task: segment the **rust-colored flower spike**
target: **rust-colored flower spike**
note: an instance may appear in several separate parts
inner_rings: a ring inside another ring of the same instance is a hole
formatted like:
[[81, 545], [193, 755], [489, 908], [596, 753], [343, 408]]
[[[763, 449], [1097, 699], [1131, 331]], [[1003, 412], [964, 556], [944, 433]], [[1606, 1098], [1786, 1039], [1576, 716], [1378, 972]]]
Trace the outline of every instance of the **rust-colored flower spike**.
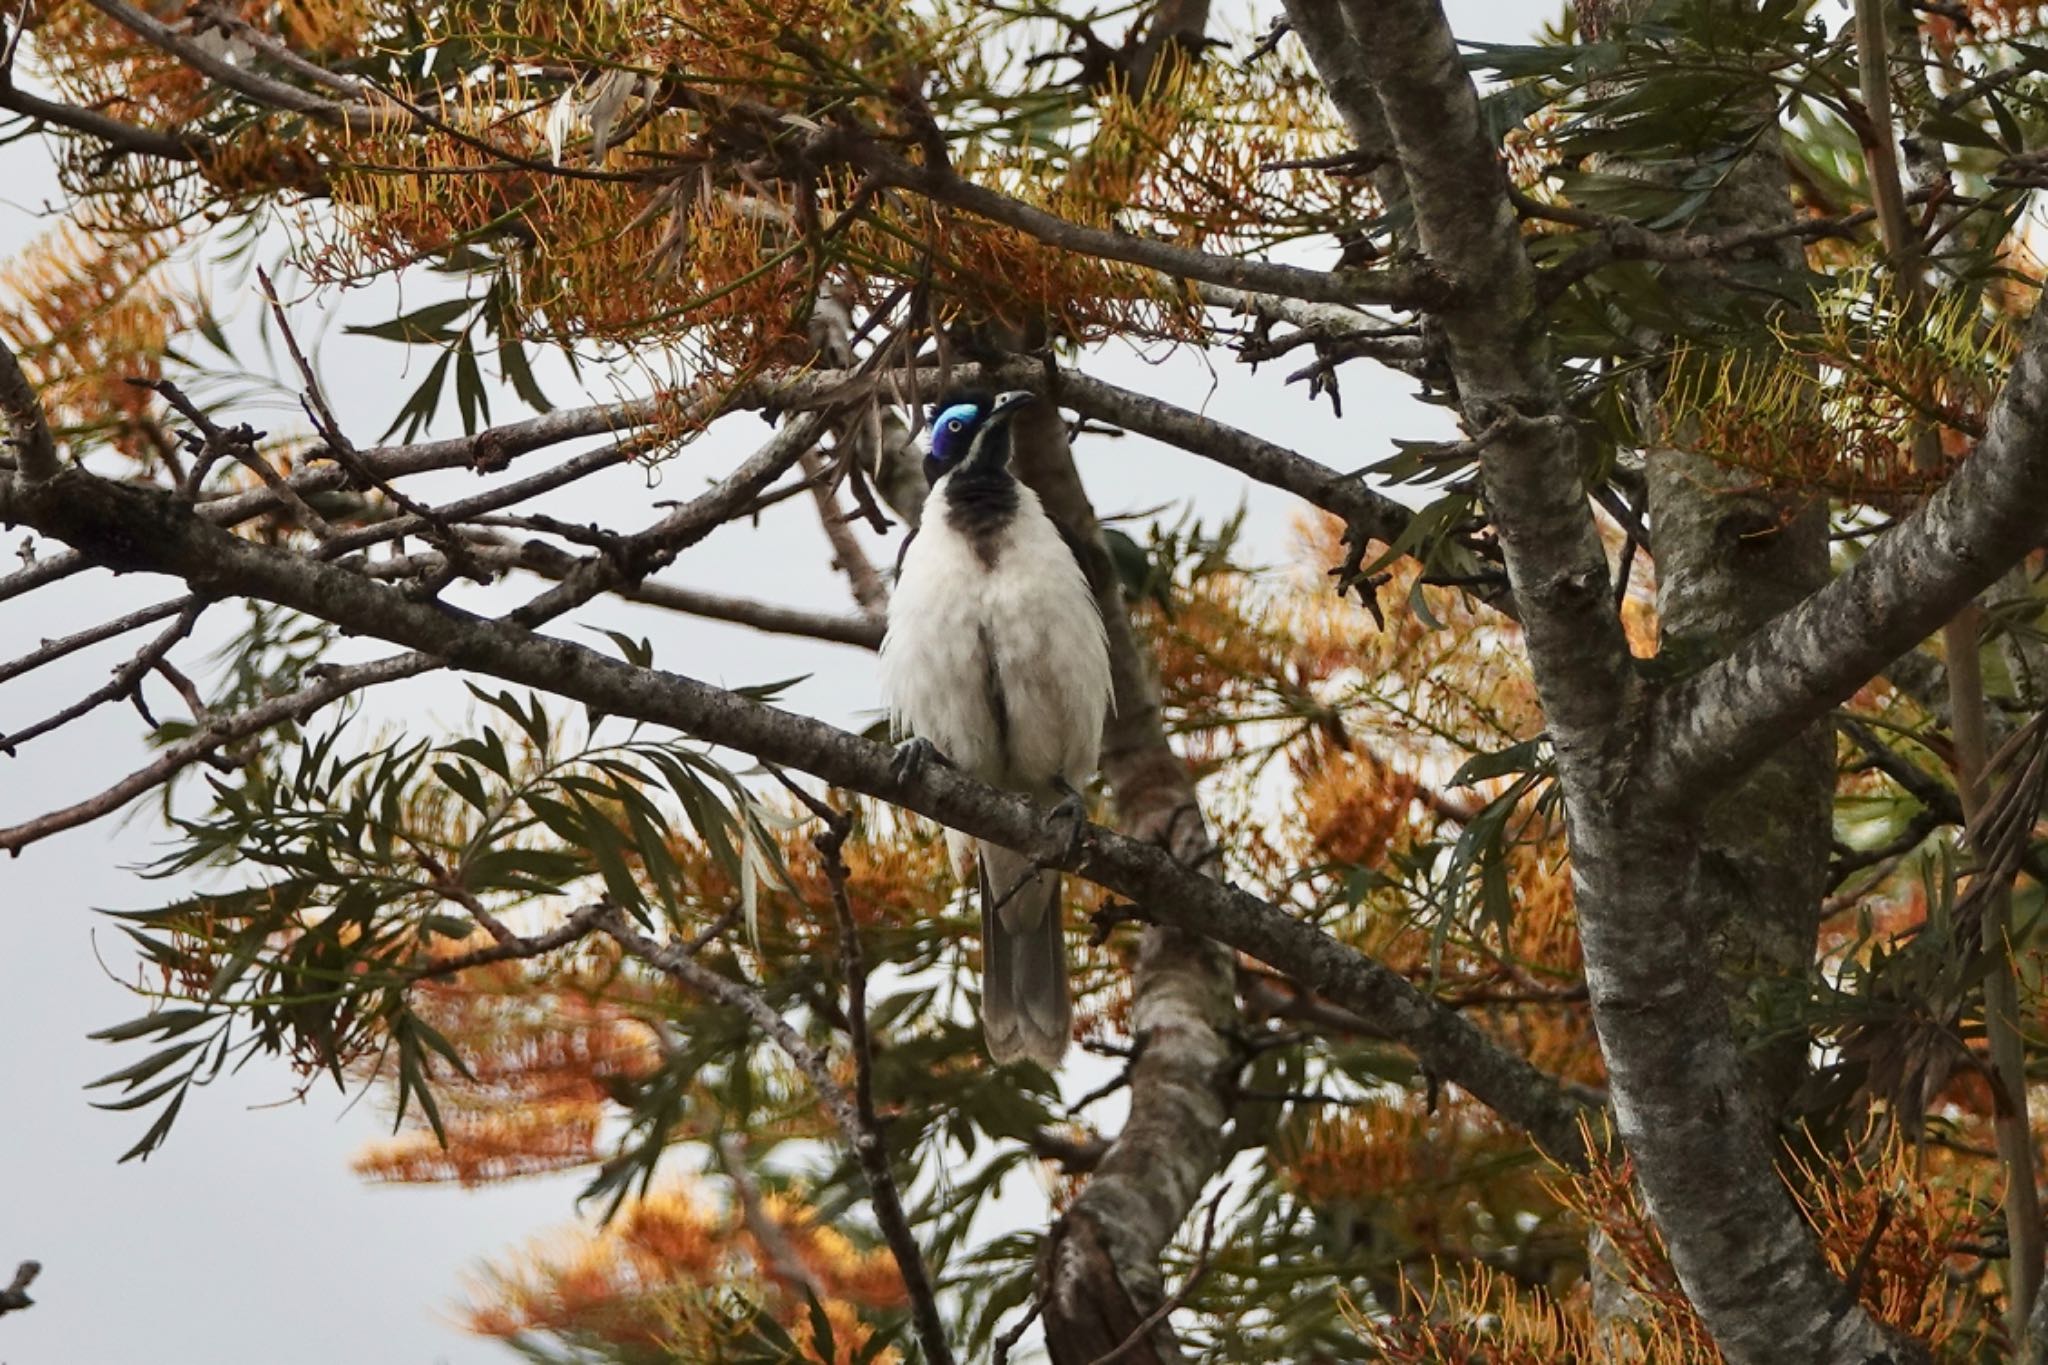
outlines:
[[1963, 0], [1961, 4], [1944, 6], [1927, 14], [1924, 21], [1929, 38], [1946, 53], [1996, 39], [2038, 35], [2044, 24], [2044, 14], [2048, 8], [2037, 0]]
[[[507, 1338], [535, 1331], [587, 1334], [619, 1345], [660, 1350], [675, 1359], [715, 1359], [719, 1337], [731, 1329], [727, 1316], [738, 1302], [768, 1312], [806, 1348], [817, 1343], [810, 1318], [812, 1293], [830, 1323], [834, 1352], [803, 1357], [838, 1365], [866, 1358], [892, 1363], [900, 1358], [892, 1349], [864, 1358], [873, 1312], [901, 1307], [904, 1290], [886, 1252], [858, 1251], [795, 1200], [771, 1196], [749, 1212], [717, 1205], [694, 1183], [672, 1179], [633, 1201], [595, 1232], [580, 1228], [535, 1242], [525, 1252], [491, 1269], [476, 1288], [469, 1316], [472, 1329]], [[773, 1229], [772, 1251], [755, 1238]]]
[[[804, 327], [821, 269], [843, 265], [872, 301], [914, 284], [934, 291], [939, 319], [995, 319], [1081, 343], [1117, 335], [1188, 343], [1208, 334], [1195, 293], [1165, 276], [1055, 247], [1003, 225], [876, 187], [854, 167], [793, 153], [846, 119], [925, 156], [903, 129], [898, 88], [973, 89], [987, 74], [982, 21], [890, 0], [717, 0], [688, 10], [641, 0], [595, 7], [520, 1], [509, 8], [442, 15], [430, 43], [472, 53], [468, 66], [365, 92], [353, 121], [302, 120], [246, 107], [86, 4], [59, 5], [38, 30], [37, 50], [67, 98], [150, 128], [207, 127], [191, 165], [128, 182], [127, 158], [76, 164], [67, 174], [129, 229], [216, 217], [260, 197], [316, 196], [336, 209], [300, 222], [298, 262], [315, 281], [337, 284], [402, 270], [461, 245], [500, 262], [517, 332], [529, 340], [661, 350], [691, 375], [731, 378], [804, 357]], [[1228, 252], [1290, 238], [1333, 215], [1353, 219], [1368, 208], [1362, 183], [1302, 164], [1339, 149], [1326, 95], [1296, 64], [1188, 63], [1172, 55], [1139, 99], [1113, 82], [1095, 95], [1085, 157], [1027, 139], [968, 138], [950, 151], [964, 174], [1085, 226], [1167, 237], [1182, 245]], [[393, 37], [381, 0], [327, 0], [283, 9], [249, 0], [229, 9], [313, 61], [348, 62], [377, 31], [386, 69], [421, 56]], [[403, 114], [405, 106], [432, 107], [432, 127]]]
[[162, 455], [166, 435], [148, 416], [158, 400], [130, 379], [152, 380], [162, 376], [165, 346], [200, 317], [205, 304], [166, 282], [167, 264], [183, 240], [184, 233], [128, 234], [94, 227], [68, 220], [37, 240], [0, 270], [0, 326], [40, 391], [45, 412], [57, 432], [105, 437], [123, 454], [144, 463]]

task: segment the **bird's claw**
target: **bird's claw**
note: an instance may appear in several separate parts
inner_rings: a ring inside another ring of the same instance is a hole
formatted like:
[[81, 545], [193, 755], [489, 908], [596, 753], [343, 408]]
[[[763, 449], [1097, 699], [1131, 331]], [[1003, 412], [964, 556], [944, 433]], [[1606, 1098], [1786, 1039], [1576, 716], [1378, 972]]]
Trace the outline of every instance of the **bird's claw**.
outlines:
[[897, 746], [891, 761], [893, 775], [899, 783], [907, 783], [916, 779], [929, 764], [936, 763], [941, 766], [953, 766], [928, 738], [914, 737]]
[[1081, 794], [1063, 776], [1055, 775], [1052, 787], [1061, 794], [1061, 799], [1049, 810], [1045, 821], [1048, 826], [1064, 823], [1067, 827], [1066, 845], [1062, 863], [1069, 864], [1077, 861], [1082, 851], [1083, 834], [1088, 822], [1086, 803]]

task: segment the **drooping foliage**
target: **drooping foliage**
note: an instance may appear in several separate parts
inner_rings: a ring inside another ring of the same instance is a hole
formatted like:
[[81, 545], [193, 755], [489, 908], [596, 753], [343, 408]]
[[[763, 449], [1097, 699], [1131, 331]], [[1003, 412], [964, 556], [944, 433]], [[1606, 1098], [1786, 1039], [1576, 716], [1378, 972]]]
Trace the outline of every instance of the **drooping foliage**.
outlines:
[[[650, 599], [659, 550], [505, 501], [434, 512], [392, 486], [396, 476], [462, 466], [490, 476], [547, 442], [505, 430], [567, 402], [558, 375], [638, 396], [576, 429], [590, 467], [666, 458], [734, 406], [776, 410], [810, 371], [838, 371], [830, 460], [805, 471], [836, 531], [887, 482], [883, 418], [915, 407], [933, 370], [1022, 350], [1081, 367], [1102, 342], [1232, 350], [1338, 400], [1342, 367], [1379, 360], [1449, 399], [1439, 337], [1414, 314], [1412, 204], [1351, 137], [1297, 42], [1230, 15], [1204, 42], [1145, 43], [1155, 23], [1044, 7], [777, 0], [123, 6], [67, 0], [25, 8], [22, 68], [83, 118], [51, 119], [69, 216], [5, 271], [0, 317], [67, 448], [216, 510], [296, 476], [377, 454], [398, 474], [344, 477], [229, 523], [243, 536], [437, 593], [515, 569]], [[326, 621], [259, 606], [211, 670], [162, 675], [189, 715], [149, 726], [162, 754], [212, 754], [215, 768], [163, 792], [174, 849], [155, 870], [201, 888], [118, 918], [142, 956], [150, 1012], [106, 1030], [124, 1064], [99, 1082], [151, 1152], [223, 1067], [281, 1056], [299, 1086], [373, 1087], [392, 1104], [396, 1135], [360, 1159], [369, 1180], [478, 1183], [582, 1170], [590, 1224], [492, 1263], [470, 1321], [542, 1359], [903, 1359], [914, 1355], [913, 1305], [863, 1169], [817, 1075], [747, 1012], [593, 930], [608, 916], [659, 937], [784, 1021], [841, 1096], [870, 1090], [908, 1218], [966, 1352], [989, 1352], [1034, 1298], [1036, 1247], [1002, 1197], [1040, 1183], [1064, 1206], [1098, 1165], [1146, 1039], [1132, 1035], [1140, 914], [1087, 886], [1070, 925], [1086, 1082], [989, 1068], [973, 1023], [979, 928], [932, 828], [872, 799], [794, 791], [744, 756], [493, 684], [454, 733], [394, 733], [332, 708], [360, 685]], [[1683, 1], [1571, 24], [1531, 45], [1471, 45], [1541, 291], [1555, 372], [1604, 508], [1617, 611], [1644, 673], [1678, 680], [1700, 661], [1658, 653], [1659, 570], [1644, 547], [1642, 447], [1679, 440], [1753, 486], [1826, 511], [1842, 564], [1969, 457], [2012, 362], [2038, 268], [2023, 222], [2048, 126], [2048, 54], [2033, 5], [1940, 6], [1904, 35], [1891, 96], [1924, 149], [1909, 205], [1933, 264], [1910, 290], [1872, 228], [1872, 131], [1847, 30], [1822, 6]], [[1286, 564], [1256, 567], [1216, 508], [1159, 513], [1107, 540], [1167, 725], [1233, 882], [1390, 968], [1574, 1095], [1597, 1101], [1606, 1079], [1588, 998], [1556, 766], [1474, 469], [1489, 437], [1423, 442], [1373, 428], [1367, 470], [1427, 504], [1398, 536], [1310, 519]], [[1164, 1259], [1182, 1341], [1216, 1359], [1718, 1360], [1621, 1154], [1594, 1123], [1583, 1171], [1554, 1164], [1514, 1125], [1309, 983], [1237, 956], [1228, 1184]], [[1856, 1303], [1951, 1361], [2009, 1353], [1979, 928], [1993, 870], [2012, 882], [2014, 945], [2041, 917], [2041, 588], [2031, 569], [1992, 594], [1980, 665], [2003, 743], [2001, 842], [1967, 846], [1939, 653], [1924, 649], [1843, 708], [1828, 889], [1810, 978], [1727, 983], [1752, 1042], [1809, 1038], [1813, 1062], [1782, 1115], [1782, 1176]], [[233, 435], [249, 396], [314, 380], [230, 337], [218, 314], [262, 262], [298, 308], [380, 281], [429, 295], [356, 331], [413, 353], [419, 381], [345, 451], [315, 402], [284, 431]], [[1359, 281], [1353, 301], [1281, 299], [1174, 271], [1153, 247], [1229, 258], [1297, 254]], [[1777, 138], [1789, 193], [1739, 230], [1699, 226], [1747, 157]], [[858, 941], [869, 1067], [851, 1043], [847, 934]], [[689, 667], [613, 631], [615, 653], [636, 668]], [[2048, 999], [2022, 953], [2023, 1032]], [[735, 521], [772, 505], [755, 486], [716, 510]], [[193, 626], [177, 631], [111, 699], [130, 694]]]

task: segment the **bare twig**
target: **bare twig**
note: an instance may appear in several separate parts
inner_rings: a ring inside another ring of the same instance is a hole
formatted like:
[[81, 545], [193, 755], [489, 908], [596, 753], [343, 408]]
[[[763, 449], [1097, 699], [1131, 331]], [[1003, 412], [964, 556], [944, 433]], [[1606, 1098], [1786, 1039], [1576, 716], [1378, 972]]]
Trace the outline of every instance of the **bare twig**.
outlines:
[[1020, 1320], [996, 1339], [993, 1344], [992, 1365], [1007, 1365], [1010, 1352], [1041, 1313], [1043, 1304], [1035, 1299]]
[[865, 613], [878, 618], [887, 611], [888, 591], [880, 575], [855, 536], [839, 504], [835, 486], [820, 477], [825, 472], [823, 458], [813, 452], [804, 456], [803, 465], [822, 528], [832, 549], [834, 563], [847, 578], [856, 602]]
[[156, 759], [91, 798], [0, 830], [0, 848], [13, 855], [43, 838], [99, 819], [168, 781], [194, 763], [203, 761], [225, 746], [279, 724], [300, 721], [341, 698], [366, 687], [423, 673], [441, 665], [438, 659], [422, 653], [409, 653], [366, 664], [329, 670], [321, 680], [298, 691], [210, 723], [190, 737], [166, 748]]
[[866, 1001], [867, 973], [847, 890], [849, 872], [843, 858], [843, 844], [853, 825], [849, 814], [830, 811], [825, 829], [812, 838], [823, 860], [838, 929], [841, 966], [846, 979], [848, 1032], [855, 1063], [855, 1110], [861, 1133], [854, 1146], [873, 1195], [878, 1221], [902, 1271], [927, 1359], [949, 1362], [951, 1352], [945, 1337], [944, 1322], [913, 1230], [903, 1209], [890, 1166], [886, 1138], [874, 1104], [872, 1043], [869, 1035]]
[[92, 567], [91, 562], [81, 555], [67, 551], [44, 558], [40, 558], [11, 574], [0, 576], [0, 603], [72, 576]]
[[0, 81], [0, 107], [36, 121], [84, 133], [99, 140], [116, 153], [153, 157], [174, 162], [188, 162], [202, 160], [207, 146], [202, 138], [167, 133], [115, 119], [91, 109], [54, 102], [13, 87], [11, 70]]
[[575, 911], [560, 925], [543, 933], [529, 936], [509, 935], [501, 938], [494, 932], [494, 944], [452, 957], [435, 960], [408, 973], [407, 981], [417, 981], [454, 975], [473, 968], [511, 960], [529, 959], [554, 951], [587, 936], [598, 928], [600, 920], [610, 907], [608, 902], [600, 900]]
[[39, 1261], [25, 1260], [19, 1264], [12, 1281], [6, 1288], [0, 1290], [0, 1315], [28, 1308], [35, 1302], [26, 1291], [43, 1269]]
[[678, 506], [657, 523], [636, 534], [621, 538], [617, 548], [586, 559], [560, 580], [559, 584], [511, 614], [508, 620], [528, 626], [560, 614], [622, 584], [638, 583], [649, 573], [666, 566], [683, 550], [722, 525], [773, 479], [798, 462], [828, 425], [822, 413], [803, 413], [790, 422], [737, 469], [704, 495]]
[[817, 1277], [799, 1256], [786, 1231], [768, 1214], [759, 1185], [746, 1163], [743, 1146], [739, 1138], [729, 1132], [718, 1136], [715, 1147], [727, 1176], [733, 1183], [746, 1227], [768, 1263], [765, 1267], [774, 1277], [799, 1288], [813, 1298], [821, 1297], [824, 1289]]
[[155, 18], [117, 0], [87, 0], [95, 8], [155, 46], [222, 85], [262, 104], [299, 113], [357, 134], [374, 133], [387, 128], [400, 116], [358, 102], [337, 102], [240, 66]]
[[175, 621], [130, 660], [116, 669], [110, 681], [52, 715], [12, 733], [0, 733], [0, 752], [12, 757], [19, 746], [60, 728], [108, 702], [135, 695], [140, 682], [164, 657], [168, 652], [188, 635], [206, 604], [194, 596], [184, 600]]
[[1441, 306], [1452, 293], [1445, 278], [1429, 265], [1392, 267], [1379, 271], [1324, 271], [1185, 248], [1153, 237], [1077, 224], [962, 177], [948, 165], [914, 163], [865, 138], [848, 150], [848, 159], [886, 186], [906, 190], [1024, 232], [1048, 244], [1075, 252], [1157, 270], [1179, 281], [1198, 281], [1300, 299], [1349, 304], [1380, 304], [1412, 308]]
[[825, 1055], [805, 1042], [795, 1029], [759, 994], [698, 962], [679, 945], [662, 943], [633, 927], [616, 908], [599, 917], [598, 925], [631, 954], [695, 993], [743, 1014], [774, 1041], [806, 1077], [861, 1166], [877, 1216], [912, 1295], [914, 1313], [927, 1359], [938, 1365], [951, 1365], [953, 1355], [913, 1237], [879, 1136], [865, 1125], [855, 1099], [839, 1084]]
[[301, 403], [327, 446], [328, 452], [360, 486], [376, 488], [400, 508], [427, 524], [427, 533], [447, 556], [450, 566], [476, 582], [490, 582], [490, 577], [466, 555], [464, 541], [437, 512], [411, 498], [364, 464], [350, 439], [345, 435], [327, 402], [312, 365], [301, 348], [277, 292], [267, 272], [259, 265], [256, 273], [280, 333], [306, 387]]
[[189, 604], [191, 597], [181, 597], [152, 606], [74, 634], [45, 642], [40, 648], [0, 665], [0, 684], [8, 681], [63, 657], [141, 627], [177, 614]]
[[329, 540], [335, 532], [286, 477], [261, 456], [254, 444], [263, 436], [245, 423], [225, 429], [170, 380], [129, 378], [129, 384], [156, 392], [196, 426], [204, 442], [197, 448], [202, 458], [195, 463], [187, 478], [188, 496], [194, 496], [212, 462], [222, 457], [234, 459], [257, 476], [276, 498], [296, 515], [304, 527], [322, 541]]

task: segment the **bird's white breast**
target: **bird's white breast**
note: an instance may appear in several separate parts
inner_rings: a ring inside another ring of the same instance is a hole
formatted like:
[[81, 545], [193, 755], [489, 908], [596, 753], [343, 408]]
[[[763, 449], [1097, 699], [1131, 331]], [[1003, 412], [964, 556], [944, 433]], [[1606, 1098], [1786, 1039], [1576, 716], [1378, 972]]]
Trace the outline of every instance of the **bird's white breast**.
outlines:
[[[882, 649], [882, 682], [898, 727], [930, 740], [949, 760], [984, 781], [1044, 798], [1055, 775], [1079, 784], [1094, 771], [1112, 688], [1106, 638], [1095, 600], [1075, 559], [1032, 491], [1020, 485], [1018, 511], [982, 548], [948, 523], [943, 479], [929, 497], [919, 532], [905, 554]], [[999, 717], [992, 700], [1000, 694], [1003, 714]]]

